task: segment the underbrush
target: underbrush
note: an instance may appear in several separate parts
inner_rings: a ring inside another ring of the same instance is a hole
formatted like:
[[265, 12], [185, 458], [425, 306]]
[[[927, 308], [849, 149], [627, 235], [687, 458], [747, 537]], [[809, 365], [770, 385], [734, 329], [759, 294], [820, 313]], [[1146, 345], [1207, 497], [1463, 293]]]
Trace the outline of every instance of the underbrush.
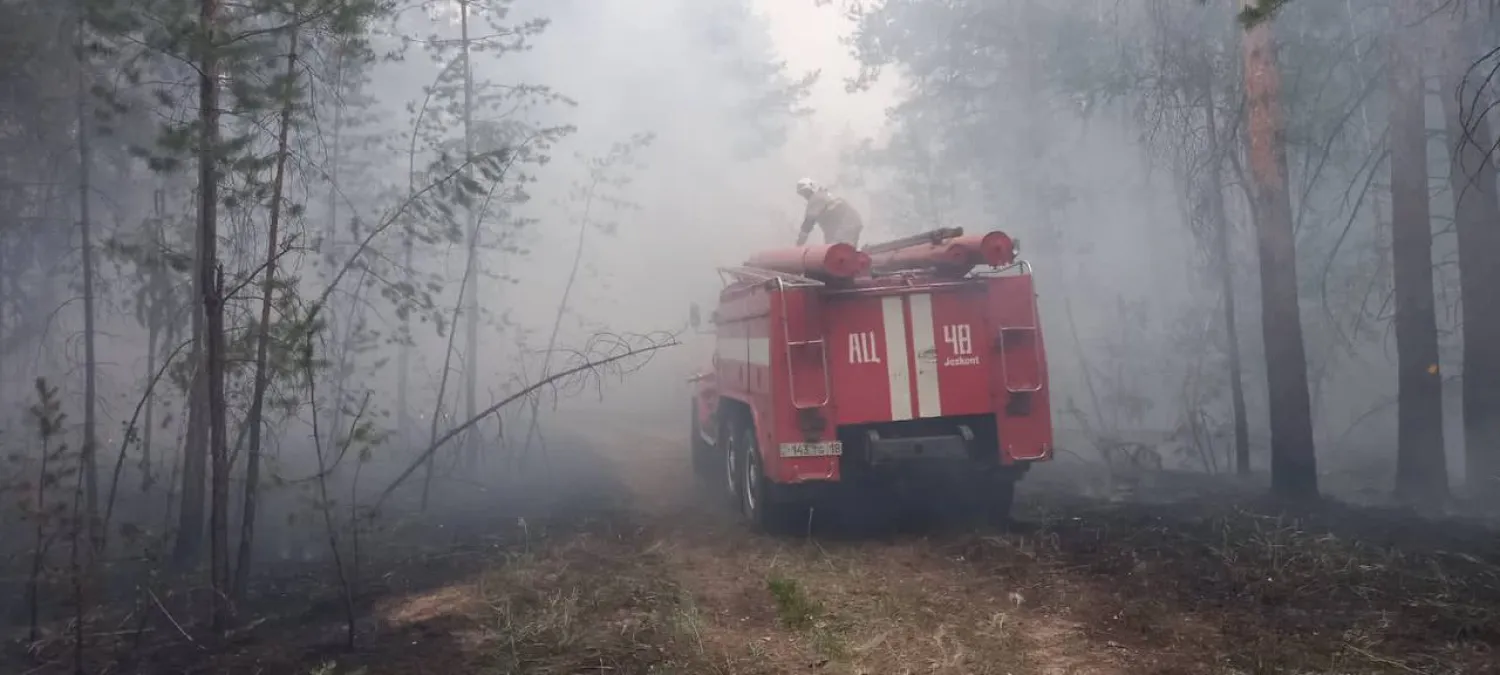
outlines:
[[965, 555], [1024, 581], [1037, 594], [1055, 593], [1064, 574], [1094, 584], [1093, 602], [1074, 604], [1073, 610], [1100, 638], [1173, 656], [1157, 672], [1203, 673], [1220, 671], [1262, 673], [1500, 673], [1500, 534], [1478, 522], [1424, 520], [1407, 512], [1328, 505], [1292, 515], [1263, 504], [1185, 501], [1167, 505], [1111, 504], [1052, 495], [1029, 518], [1033, 525], [1025, 534], [969, 541]]
[[476, 589], [483, 606], [480, 622], [485, 632], [477, 637], [483, 656], [470, 672], [497, 673], [530, 672], [645, 672], [664, 669], [691, 673], [692, 659], [679, 658], [677, 654], [690, 654], [691, 634], [679, 593], [655, 553], [638, 551], [607, 532], [589, 532], [545, 551], [515, 556], [480, 577]]
[[[345, 558], [346, 571], [353, 579], [356, 644], [352, 651], [344, 645], [348, 630], [343, 592], [337, 584], [333, 561], [328, 555], [265, 562], [253, 578], [244, 602], [235, 606], [236, 626], [221, 639], [215, 638], [201, 609], [206, 589], [203, 572], [141, 574], [126, 568], [106, 568], [108, 582], [116, 577], [146, 580], [87, 612], [87, 672], [144, 673], [364, 672], [368, 673], [450, 672], [436, 665], [460, 658], [504, 672], [507, 651], [474, 637], [475, 625], [517, 655], [569, 652], [580, 643], [550, 613], [569, 606], [567, 595], [554, 591], [527, 605], [528, 596], [572, 583], [543, 575], [545, 570], [586, 568], [591, 559], [610, 559], [610, 554], [591, 555], [588, 547], [557, 551], [562, 542], [609, 540], [622, 528], [610, 490], [598, 485], [592, 498], [575, 497], [567, 508], [533, 504], [514, 510], [506, 500], [488, 499], [488, 507], [381, 520], [361, 533], [358, 558]], [[34, 642], [15, 635], [0, 658], [0, 672], [40, 675], [73, 671], [72, 629], [60, 622], [49, 626]], [[620, 574], [604, 573], [614, 589], [572, 599], [586, 614], [613, 602], [633, 602], [637, 597]], [[444, 610], [417, 623], [391, 619], [393, 610], [435, 596], [449, 597]], [[495, 588], [507, 588], [509, 613], [500, 612]], [[492, 613], [469, 610], [494, 603]]]

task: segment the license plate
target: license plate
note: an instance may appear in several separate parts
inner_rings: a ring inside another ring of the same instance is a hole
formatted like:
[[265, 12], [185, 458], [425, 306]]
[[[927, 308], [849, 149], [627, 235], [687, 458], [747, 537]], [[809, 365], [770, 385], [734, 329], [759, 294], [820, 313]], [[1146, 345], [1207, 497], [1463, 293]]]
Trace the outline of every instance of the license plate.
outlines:
[[787, 458], [834, 456], [842, 456], [842, 442], [838, 441], [829, 442], [805, 443], [784, 443], [779, 446], [780, 457]]

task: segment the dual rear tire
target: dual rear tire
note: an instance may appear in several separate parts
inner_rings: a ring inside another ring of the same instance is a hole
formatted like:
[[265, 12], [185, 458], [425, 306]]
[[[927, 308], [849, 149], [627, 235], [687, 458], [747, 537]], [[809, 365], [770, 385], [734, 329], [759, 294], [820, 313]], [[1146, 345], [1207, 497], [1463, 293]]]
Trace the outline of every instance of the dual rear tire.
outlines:
[[805, 524], [807, 509], [797, 504], [786, 503], [779, 499], [777, 487], [766, 475], [753, 418], [742, 411], [735, 411], [739, 414], [725, 414], [720, 422], [719, 442], [723, 450], [723, 469], [720, 480], [729, 507], [742, 520], [758, 531], [770, 533], [784, 533], [793, 531], [799, 519]]
[[[695, 400], [691, 412], [691, 443], [693, 468], [698, 477], [708, 483], [738, 518], [758, 531], [781, 534], [803, 532], [809, 527], [807, 504], [787, 499], [765, 473], [754, 421], [747, 409], [726, 403], [714, 417], [717, 424], [715, 442], [711, 444], [703, 440], [701, 423]], [[960, 484], [957, 492], [965, 497], [965, 510], [981, 524], [1004, 529], [1009, 525], [1018, 472], [995, 467], [984, 470], [966, 472], [957, 478]]]

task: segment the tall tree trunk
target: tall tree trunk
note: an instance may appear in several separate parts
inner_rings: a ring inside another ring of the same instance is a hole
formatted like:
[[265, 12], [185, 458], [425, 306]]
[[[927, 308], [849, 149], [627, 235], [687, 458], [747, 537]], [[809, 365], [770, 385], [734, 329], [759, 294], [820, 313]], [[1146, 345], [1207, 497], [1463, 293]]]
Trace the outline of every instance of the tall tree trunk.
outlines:
[[[190, 384], [186, 436], [184, 440], [181, 467], [181, 500], [179, 505], [178, 524], [173, 554], [173, 564], [181, 570], [198, 562], [201, 553], [205, 522], [204, 513], [208, 446], [207, 439], [208, 421], [206, 401], [207, 383], [204, 359], [205, 328], [204, 313], [201, 308], [192, 313], [192, 336], [191, 359], [193, 366]], [[194, 274], [193, 288], [194, 296], [201, 302], [207, 291], [202, 274]], [[195, 259], [201, 269], [203, 256], [202, 233], [201, 228], [195, 228]], [[200, 193], [197, 198], [201, 202], [204, 196]]]
[[1448, 19], [1445, 57], [1441, 66], [1441, 97], [1446, 121], [1447, 139], [1451, 152], [1449, 183], [1454, 197], [1462, 305], [1462, 409], [1464, 436], [1466, 491], [1474, 499], [1500, 505], [1500, 292], [1500, 266], [1500, 199], [1497, 195], [1497, 171], [1491, 151], [1495, 138], [1485, 114], [1493, 97], [1485, 93], [1482, 71], [1469, 72], [1470, 65], [1480, 56], [1473, 17], [1469, 21]]
[[[5, 228], [0, 228], [0, 409], [9, 409], [9, 402], [7, 394], [8, 388], [7, 353], [6, 308], [4, 300], [9, 289], [6, 284], [8, 248], [8, 238], [5, 234]], [[0, 208], [6, 208], [7, 204], [0, 200]]]
[[[1271, 437], [1271, 490], [1280, 497], [1311, 500], [1319, 495], [1305, 353], [1300, 316], [1293, 224], [1286, 166], [1284, 121], [1271, 21], [1263, 21], [1245, 31], [1242, 42], [1248, 103], [1248, 150], [1260, 264], [1263, 339], [1266, 353]], [[1255, 0], [1242, 0], [1248, 8]]]
[[85, 54], [86, 9], [81, 1], [78, 8], [75, 51], [77, 69], [76, 112], [79, 170], [78, 190], [82, 264], [85, 378], [84, 438], [82, 451], [87, 527], [90, 543], [96, 552], [101, 540], [98, 524], [97, 443], [97, 364], [95, 348], [94, 274], [93, 239], [90, 206], [92, 154], [87, 101], [87, 60]]
[[[334, 251], [342, 252], [337, 244], [339, 228], [339, 180], [342, 151], [341, 145], [344, 107], [342, 102], [343, 88], [343, 45], [341, 41], [336, 50], [334, 93], [334, 114], [331, 143], [332, 149], [329, 165], [330, 188], [329, 193], [327, 228], [329, 240], [334, 243]], [[329, 327], [331, 335], [337, 336], [342, 323], [348, 326], [344, 326], [345, 338], [334, 341], [337, 346], [337, 355], [334, 365], [333, 407], [330, 411], [331, 429], [336, 431], [342, 428], [343, 405], [349, 366], [348, 336], [352, 335], [356, 321], [355, 315], [359, 313], [359, 303], [351, 302], [349, 316], [335, 316]], [[351, 231], [351, 241], [359, 241], [358, 234]], [[333, 259], [343, 259], [342, 254]], [[337, 443], [336, 433], [333, 441]]]
[[[4, 228], [0, 228], [0, 409], [9, 409], [8, 387], [7, 330], [5, 298], [8, 288], [6, 284], [8, 248], [9, 244]], [[4, 201], [0, 201], [0, 209], [9, 207]]]
[[[140, 467], [142, 474], [142, 490], [148, 490], [152, 482], [152, 452], [154, 417], [154, 401], [156, 397], [154, 392], [146, 397], [143, 413], [142, 436], [141, 446], [142, 454]], [[148, 315], [148, 353], [147, 372], [149, 377], [155, 374], [157, 369], [157, 345], [159, 341], [160, 327], [152, 309]]]
[[201, 247], [198, 274], [203, 292], [201, 299], [205, 316], [205, 376], [207, 393], [208, 447], [211, 460], [210, 535], [211, 586], [213, 593], [213, 628], [220, 633], [226, 629], [229, 619], [228, 502], [228, 469], [224, 383], [223, 281], [217, 255], [217, 155], [219, 128], [219, 80], [220, 66], [216, 43], [219, 0], [200, 0], [201, 44], [200, 84], [199, 201], [198, 227]]
[[1237, 322], [1231, 251], [1231, 227], [1225, 203], [1222, 171], [1224, 159], [1216, 108], [1217, 103], [1213, 87], [1211, 69], [1204, 72], [1205, 113], [1209, 143], [1212, 215], [1215, 219], [1215, 240], [1219, 278], [1223, 300], [1224, 324], [1229, 373], [1234, 435], [1234, 447], [1237, 475], [1246, 476], [1250, 473], [1248, 428]]
[[[430, 438], [429, 447], [435, 446], [438, 441], [439, 422], [443, 420], [448, 381], [451, 374], [451, 362], [454, 351], [453, 346], [457, 335], [456, 331], [449, 331], [435, 404], [430, 424]], [[421, 511], [425, 513], [429, 504], [430, 489], [434, 468], [434, 453], [426, 453], [423, 459], [424, 466], [424, 479], [420, 504]], [[460, 286], [460, 298], [454, 305], [452, 314], [455, 325], [461, 310], [467, 287], [472, 281], [473, 268], [465, 267]], [[477, 231], [472, 231], [469, 244], [473, 248], [477, 238]]]
[[[470, 270], [470, 281], [467, 287], [465, 351], [465, 419], [472, 419], [477, 411], [478, 337], [479, 309], [478, 290], [482, 276], [479, 271], [478, 246], [479, 215], [471, 203], [468, 209], [470, 229], [476, 242], [469, 247], [466, 265]], [[472, 129], [473, 89], [472, 53], [469, 34], [470, 0], [460, 0], [461, 10], [461, 34], [464, 63], [463, 127], [465, 156], [465, 175], [473, 175], [470, 166], [474, 159], [474, 146]], [[478, 463], [478, 431], [471, 430], [465, 433], [463, 454], [471, 467]]]
[[1442, 422], [1442, 383], [1439, 367], [1432, 264], [1432, 236], [1428, 179], [1425, 107], [1422, 71], [1422, 28], [1413, 25], [1422, 20], [1425, 10], [1414, 1], [1393, 4], [1389, 58], [1392, 230], [1396, 342], [1398, 361], [1398, 434], [1396, 496], [1403, 501], [1433, 504], [1447, 497], [1446, 467]]
[[279, 233], [289, 134], [292, 112], [298, 50], [298, 34], [294, 27], [290, 33], [286, 75], [288, 85], [280, 115], [277, 155], [273, 181], [259, 323], [256, 340], [256, 356], [251, 407], [247, 419], [249, 438], [242, 511], [242, 522], [234, 583], [234, 598], [243, 599], [247, 591], [252, 559], [261, 454], [264, 400], [269, 381], [269, 360], [270, 328], [278, 253]]
[[[408, 392], [410, 384], [410, 359], [412, 336], [411, 330], [410, 311], [400, 313], [402, 338], [398, 354], [397, 424], [398, 434], [398, 447], [404, 448], [413, 440], [411, 426], [410, 403]], [[412, 267], [413, 261], [413, 236], [412, 227], [403, 227], [402, 262], [405, 278], [411, 289], [415, 289], [416, 278]]]

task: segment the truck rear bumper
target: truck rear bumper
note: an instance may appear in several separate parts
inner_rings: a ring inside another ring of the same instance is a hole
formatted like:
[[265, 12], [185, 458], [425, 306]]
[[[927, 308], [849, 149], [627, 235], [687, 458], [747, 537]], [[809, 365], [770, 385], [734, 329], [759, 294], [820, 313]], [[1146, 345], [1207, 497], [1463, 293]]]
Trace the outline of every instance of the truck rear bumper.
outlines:
[[967, 426], [959, 425], [955, 434], [884, 438], [874, 429], [865, 431], [869, 461], [872, 466], [877, 466], [918, 461], [966, 461], [971, 459], [975, 436]]

